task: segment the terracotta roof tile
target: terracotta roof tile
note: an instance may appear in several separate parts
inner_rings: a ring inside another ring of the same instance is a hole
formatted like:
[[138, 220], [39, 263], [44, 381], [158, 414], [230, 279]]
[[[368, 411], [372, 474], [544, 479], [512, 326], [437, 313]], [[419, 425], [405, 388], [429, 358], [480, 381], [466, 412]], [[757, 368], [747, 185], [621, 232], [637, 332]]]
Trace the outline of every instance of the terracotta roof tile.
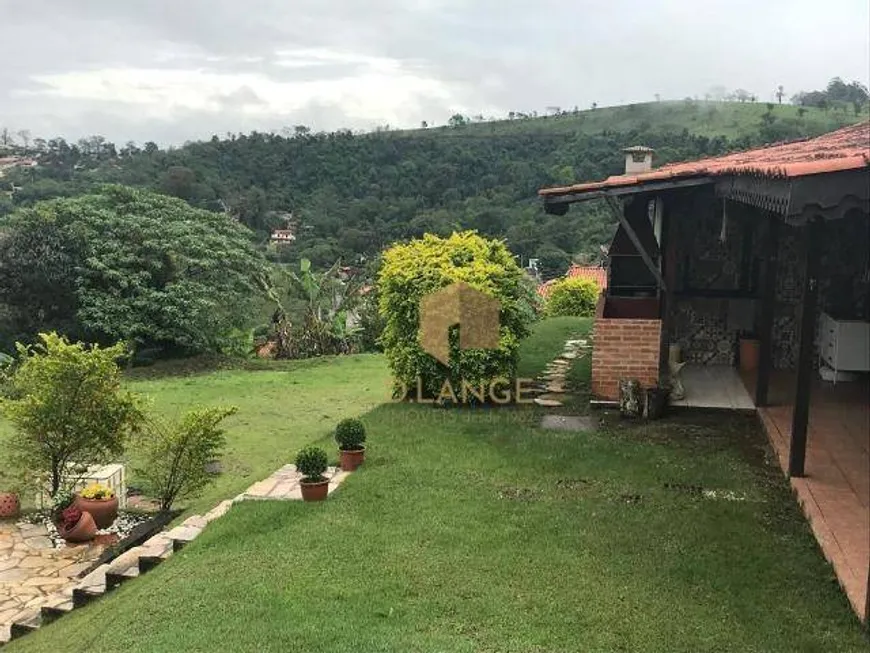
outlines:
[[[563, 278], [574, 278], [589, 279], [595, 281], [599, 288], [604, 291], [607, 287], [607, 272], [606, 268], [593, 266], [584, 266], [572, 265], [566, 273]], [[547, 297], [553, 284], [561, 279], [555, 279], [542, 284], [538, 289], [538, 293], [543, 297]]]
[[777, 177], [796, 177], [858, 169], [870, 167], [870, 121], [851, 126], [814, 138], [775, 144], [751, 150], [694, 161], [669, 164], [645, 173], [630, 176], [622, 175], [613, 176], [603, 181], [576, 184], [570, 186], [540, 189], [539, 195], [547, 197], [629, 186], [655, 181], [701, 176], [750, 175]]

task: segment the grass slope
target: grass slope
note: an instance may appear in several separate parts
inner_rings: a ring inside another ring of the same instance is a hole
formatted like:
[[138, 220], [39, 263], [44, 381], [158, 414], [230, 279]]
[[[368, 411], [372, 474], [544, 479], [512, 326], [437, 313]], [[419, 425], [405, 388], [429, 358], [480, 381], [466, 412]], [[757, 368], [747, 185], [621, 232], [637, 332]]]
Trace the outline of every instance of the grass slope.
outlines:
[[[596, 433], [542, 431], [536, 427], [540, 413], [533, 409], [449, 410], [387, 403], [364, 416], [371, 437], [367, 463], [325, 504], [247, 502], [236, 506], [179, 555], [113, 594], [9, 646], [10, 653], [49, 651], [306, 651], [596, 652], [801, 651], [865, 651], [867, 641], [816, 546], [778, 469], [767, 461], [765, 440], [754, 418], [686, 416], [651, 424], [627, 424], [607, 419]], [[336, 362], [336, 371], [362, 364], [348, 358]], [[694, 486], [717, 491], [715, 499], [702, 495]]]
[[[152, 412], [164, 418], [176, 418], [192, 407], [234, 405], [239, 407], [239, 413], [226, 420], [228, 447], [223, 463], [224, 473], [187, 507], [193, 512], [207, 510], [222, 499], [234, 496], [292, 459], [299, 448], [313, 440], [324, 437], [341, 418], [360, 414], [389, 398], [389, 377], [384, 359], [379, 356], [362, 355], [342, 358], [328, 358], [287, 363], [260, 364], [257, 369], [228, 369], [190, 373], [192, 361], [177, 362], [135, 370], [128, 387], [150, 399]], [[5, 467], [3, 442], [11, 433], [11, 425], [0, 417], [0, 470]], [[130, 443], [128, 461], [131, 467], [136, 465], [136, 441]], [[133, 486], [137, 482], [135, 474], [131, 474], [127, 482]], [[180, 375], [166, 375], [171, 371]]]
[[[465, 137], [511, 134], [559, 134], [580, 133], [591, 135], [607, 131], [614, 132], [645, 131], [650, 129], [677, 132], [687, 129], [690, 133], [707, 137], [720, 136], [735, 138], [757, 131], [762, 115], [768, 111], [767, 103], [711, 102], [694, 100], [641, 103], [599, 108], [562, 116], [540, 116], [536, 118], [473, 123], [458, 128], [443, 127], [403, 132], [411, 134], [432, 133]], [[773, 114], [777, 119], [798, 120], [808, 134], [819, 134], [867, 119], [870, 115], [866, 109], [857, 117], [851, 109], [847, 111], [822, 110], [808, 107], [801, 118], [797, 105], [774, 105]]]

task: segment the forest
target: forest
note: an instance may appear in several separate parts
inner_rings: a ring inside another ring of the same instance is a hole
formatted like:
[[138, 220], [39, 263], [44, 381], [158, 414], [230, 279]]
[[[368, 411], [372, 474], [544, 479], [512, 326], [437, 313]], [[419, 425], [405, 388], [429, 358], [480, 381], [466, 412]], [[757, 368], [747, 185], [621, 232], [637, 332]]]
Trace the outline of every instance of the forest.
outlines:
[[[654, 165], [714, 155], [787, 139], [816, 135], [867, 118], [867, 105], [807, 106], [796, 104], [686, 100], [571, 111], [552, 111], [546, 116], [513, 115], [501, 121], [450, 120], [450, 125], [399, 131], [313, 133], [302, 124], [282, 133], [229, 134], [165, 149], [153, 143], [118, 146], [97, 135], [71, 144], [63, 139], [21, 138], [0, 157], [11, 153], [34, 163], [0, 171], [0, 282], [8, 287], [0, 293], [0, 343], [26, 336], [45, 310], [59, 326], [70, 321], [74, 303], [90, 297], [82, 280], [71, 279], [67, 270], [93, 258], [94, 250], [113, 255], [113, 244], [98, 241], [116, 237], [131, 225], [147, 224], [149, 242], [164, 260], [159, 277], [165, 280], [180, 275], [171, 242], [159, 232], [159, 221], [177, 210], [145, 195], [132, 210], [119, 187], [132, 187], [181, 200], [195, 211], [186, 215], [206, 225], [189, 231], [181, 218], [172, 221], [191, 239], [191, 261], [183, 270], [201, 268], [208, 253], [194, 245], [208, 227], [207, 214], [219, 214], [243, 227], [257, 257], [286, 272], [309, 260], [312, 270], [325, 270], [337, 263], [371, 272], [381, 251], [393, 243], [428, 233], [444, 235], [467, 228], [503, 241], [522, 266], [535, 257], [544, 280], [562, 275], [572, 261], [597, 262], [615, 227], [611, 215], [595, 202], [579, 205], [565, 216], [545, 215], [535, 193], [543, 186], [604, 178], [624, 170], [623, 147], [642, 144], [655, 149]], [[90, 321], [75, 320], [82, 333], [137, 336], [141, 341], [170, 340], [183, 347], [191, 345], [190, 335], [150, 337], [126, 316], [118, 325], [101, 323], [112, 307], [95, 294]], [[11, 286], [26, 282], [49, 296], [56, 281], [68, 290], [66, 303], [35, 308]], [[117, 230], [101, 231], [97, 225], [99, 208], [114, 202], [127, 211]], [[54, 204], [43, 210], [39, 202], [86, 196], [87, 220], [75, 204]], [[273, 229], [288, 229], [296, 238], [285, 244], [269, 242]], [[111, 260], [119, 274], [139, 278], [128, 262]], [[59, 260], [58, 267], [41, 274], [34, 261]], [[194, 342], [197, 349], [214, 349], [222, 339], [217, 333], [210, 343]], [[146, 262], [150, 254], [138, 248], [129, 255]], [[86, 223], [91, 241], [78, 240]], [[233, 231], [234, 246], [239, 247], [241, 232]], [[55, 260], [45, 254], [55, 242]], [[46, 221], [47, 212], [63, 217]], [[246, 326], [231, 320], [227, 327]], [[253, 279], [251, 289], [263, 286]]]

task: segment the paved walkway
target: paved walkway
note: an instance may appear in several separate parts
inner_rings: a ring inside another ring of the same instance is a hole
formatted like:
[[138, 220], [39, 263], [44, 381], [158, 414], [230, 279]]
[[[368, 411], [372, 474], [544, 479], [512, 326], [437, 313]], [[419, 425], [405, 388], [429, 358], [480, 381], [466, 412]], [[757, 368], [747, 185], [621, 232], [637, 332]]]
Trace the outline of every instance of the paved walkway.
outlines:
[[[21, 636], [107, 592], [122, 583], [151, 569], [198, 536], [210, 522], [226, 514], [234, 502], [249, 500], [301, 500], [300, 475], [293, 465], [286, 465], [265, 479], [254, 484], [232, 500], [223, 501], [206, 514], [188, 517], [178, 526], [157, 534], [140, 546], [132, 548], [109, 563], [100, 566], [83, 578], [79, 577], [99, 556], [106, 546], [95, 543], [56, 549], [48, 537], [44, 526], [0, 521], [0, 646], [14, 637]], [[328, 492], [332, 493], [350, 473], [329, 467], [326, 476], [330, 480]]]
[[24, 609], [38, 605], [51, 594], [76, 582], [76, 576], [87, 568], [102, 552], [105, 547], [99, 544], [95, 544], [56, 549], [43, 525], [19, 524], [12, 522], [0, 522], [0, 630], [11, 623], [13, 618]]

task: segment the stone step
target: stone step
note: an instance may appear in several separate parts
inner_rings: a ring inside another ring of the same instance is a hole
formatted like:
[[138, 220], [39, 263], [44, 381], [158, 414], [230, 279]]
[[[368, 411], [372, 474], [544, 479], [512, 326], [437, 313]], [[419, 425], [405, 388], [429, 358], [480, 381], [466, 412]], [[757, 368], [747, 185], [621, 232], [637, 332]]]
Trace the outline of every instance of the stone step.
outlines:
[[138, 566], [140, 573], [146, 573], [161, 563], [173, 553], [173, 541], [163, 533], [159, 533], [151, 538], [142, 545], [143, 550], [139, 556]]
[[233, 500], [224, 500], [203, 516], [208, 524], [211, 522], [227, 513], [233, 504]]
[[73, 589], [73, 603], [76, 608], [80, 607], [101, 596], [106, 592], [106, 573], [109, 567], [108, 563], [100, 566], [83, 578]]
[[202, 530], [202, 529], [192, 526], [178, 526], [165, 533], [166, 537], [172, 540], [173, 550], [178, 551], [198, 537]]
[[51, 623], [60, 617], [75, 609], [72, 598], [72, 590], [67, 594], [60, 594], [52, 595], [41, 608], [42, 621], [43, 625]]
[[42, 624], [42, 617], [40, 608], [35, 607], [26, 609], [13, 617], [10, 626], [10, 639], [13, 640], [28, 634], [38, 629]]
[[145, 547], [139, 546], [131, 549], [122, 554], [109, 564], [109, 567], [106, 572], [106, 589], [110, 590], [115, 588], [127, 580], [138, 577], [140, 573], [139, 560], [142, 553], [146, 551]]
[[0, 625], [0, 649], [7, 643], [11, 640], [11, 634], [10, 629], [8, 625]]

